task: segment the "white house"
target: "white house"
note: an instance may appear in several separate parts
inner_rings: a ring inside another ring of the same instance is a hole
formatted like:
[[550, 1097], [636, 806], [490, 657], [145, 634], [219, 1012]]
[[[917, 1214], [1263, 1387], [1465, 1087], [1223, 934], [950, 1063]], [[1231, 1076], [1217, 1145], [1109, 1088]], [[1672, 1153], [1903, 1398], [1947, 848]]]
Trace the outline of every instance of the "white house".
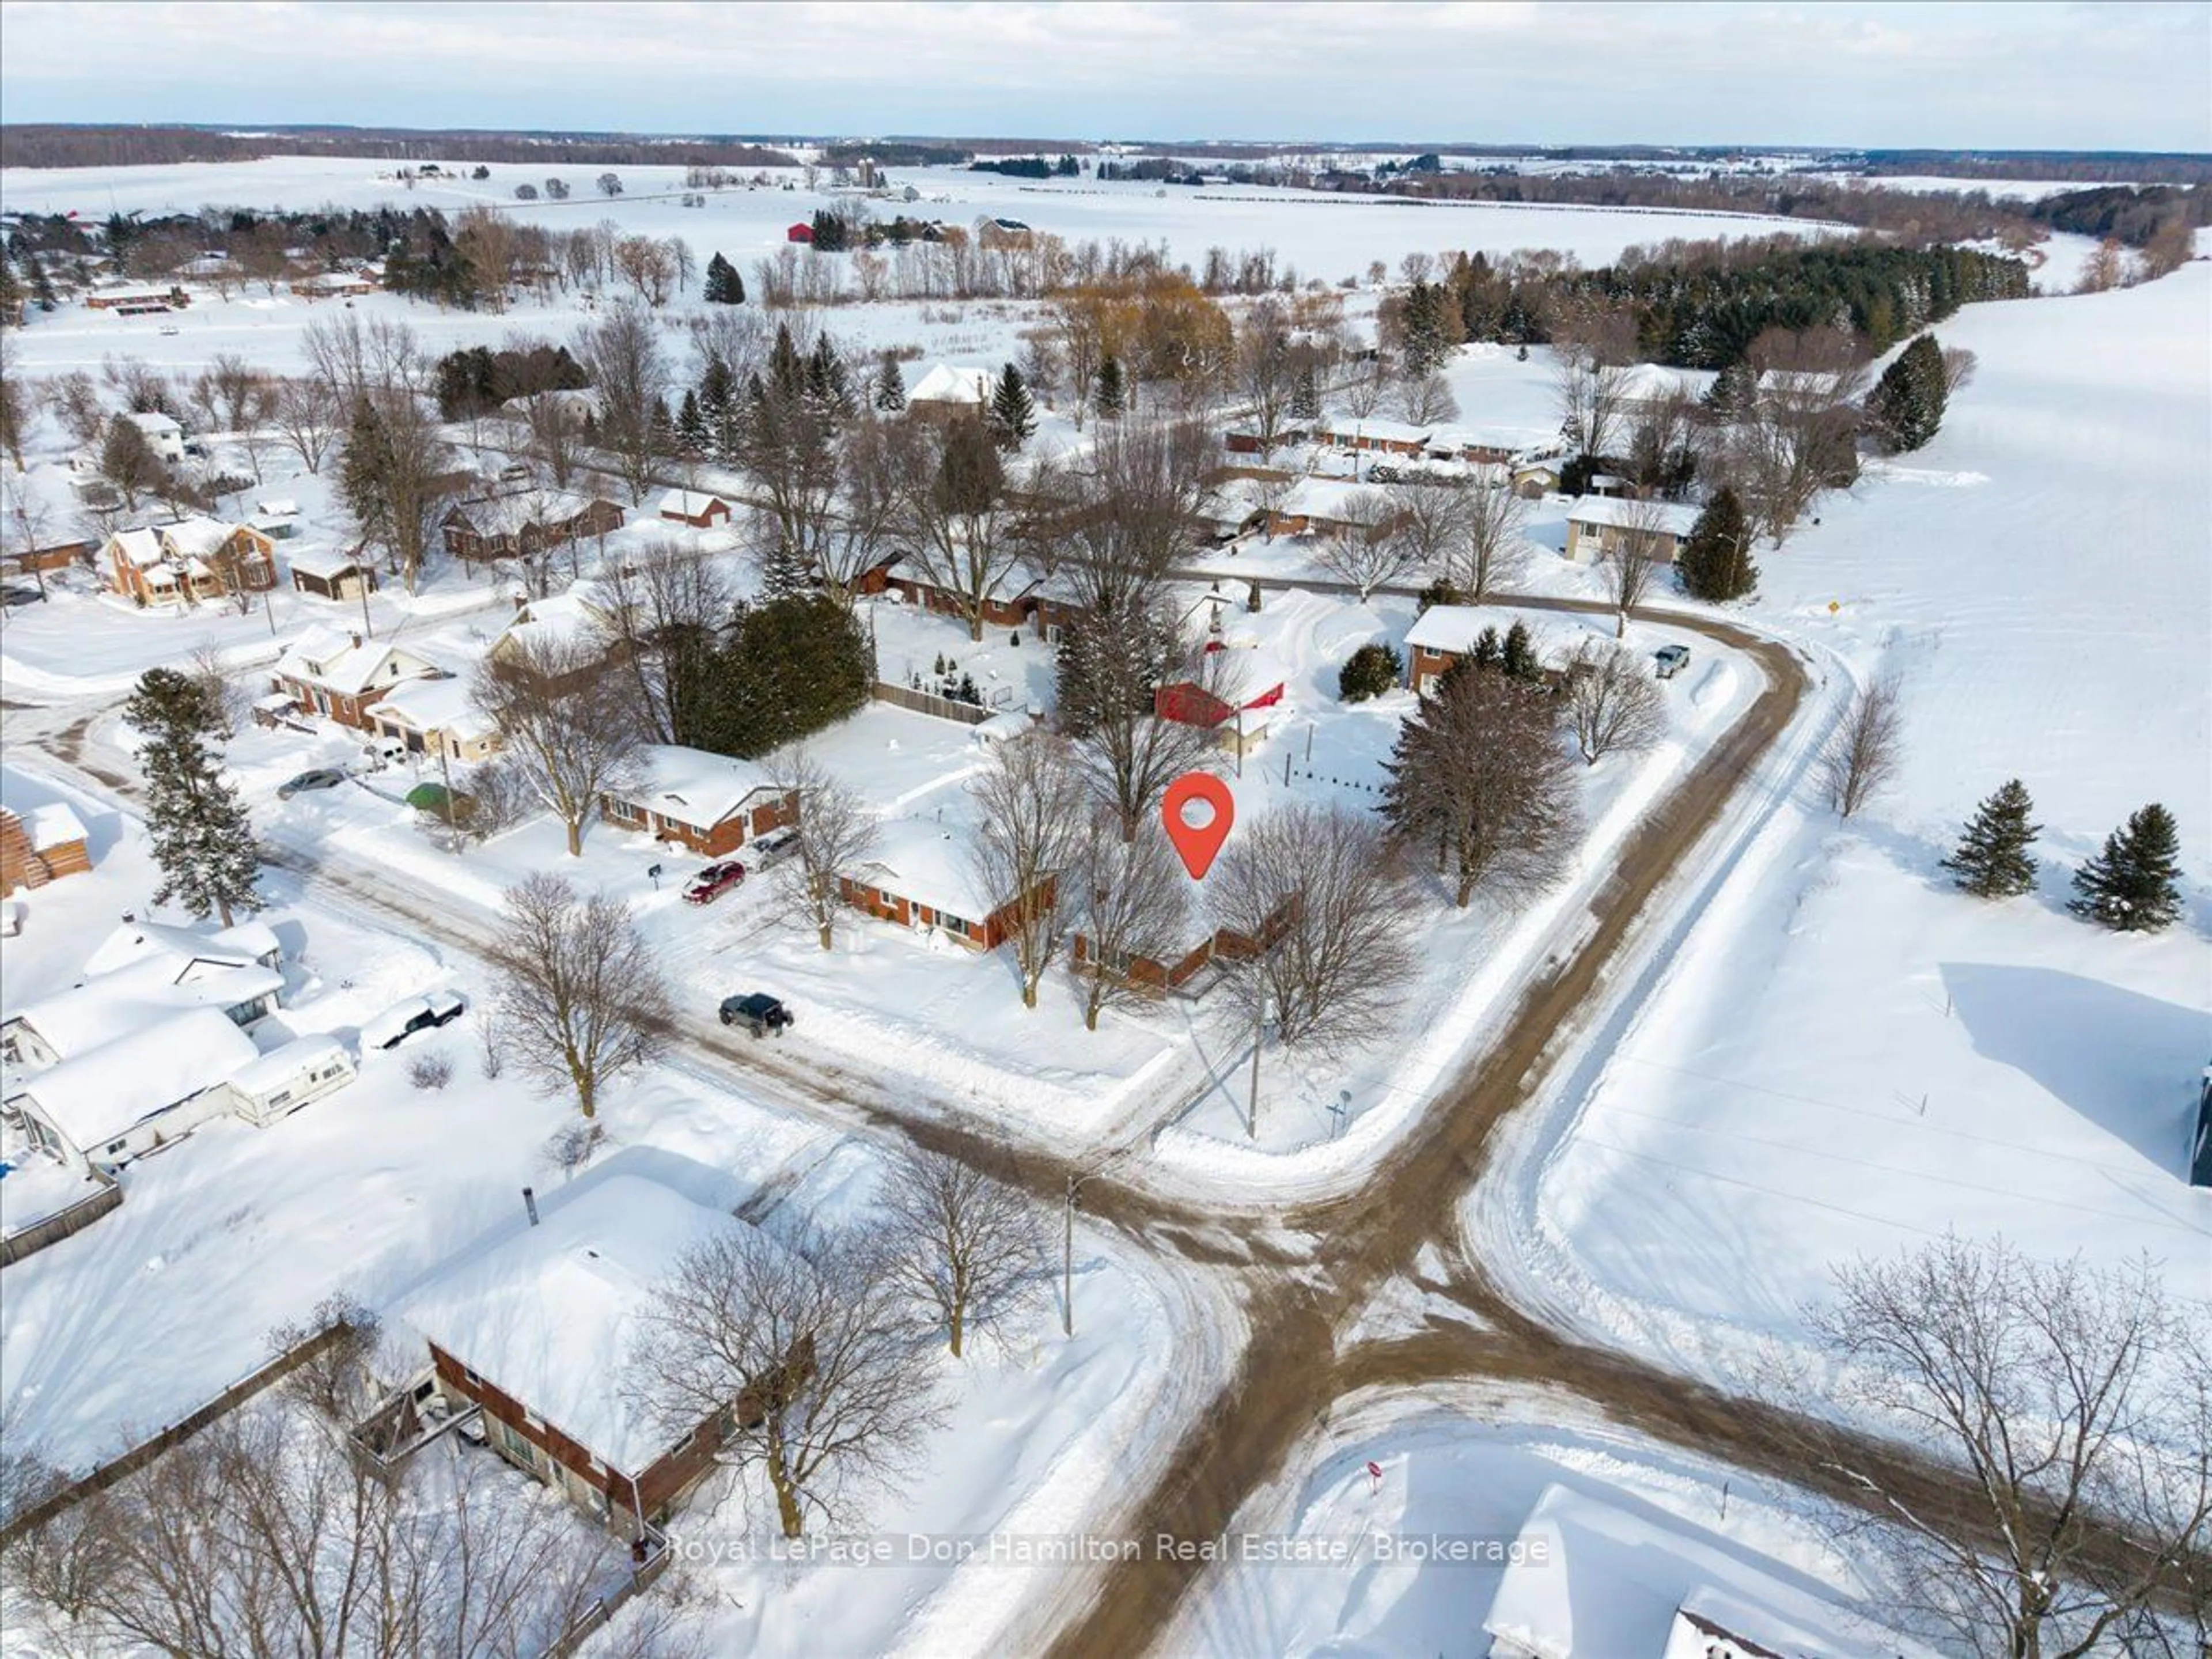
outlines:
[[22, 1115], [27, 1135], [34, 1145], [80, 1174], [95, 1164], [111, 1170], [180, 1139], [207, 1119], [228, 1110], [232, 1102], [227, 1080], [258, 1059], [252, 1038], [218, 1008], [200, 1007], [142, 1024], [29, 1078], [9, 1103]]
[[142, 432], [149, 447], [158, 458], [171, 463], [179, 463], [185, 459], [184, 432], [179, 422], [168, 416], [157, 412], [134, 412], [125, 417]]
[[1647, 556], [1656, 562], [1672, 563], [1698, 517], [1698, 510], [1690, 505], [1582, 495], [1570, 505], [1565, 557], [1577, 563], [1594, 563], [1633, 534], [1641, 534], [1647, 539]]

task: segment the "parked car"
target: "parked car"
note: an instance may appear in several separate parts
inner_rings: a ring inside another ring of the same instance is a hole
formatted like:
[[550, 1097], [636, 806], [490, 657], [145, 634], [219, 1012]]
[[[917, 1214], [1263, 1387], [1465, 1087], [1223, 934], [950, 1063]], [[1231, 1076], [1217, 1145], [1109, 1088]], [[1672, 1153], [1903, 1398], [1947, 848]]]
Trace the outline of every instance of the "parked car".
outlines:
[[708, 866], [698, 872], [684, 888], [684, 897], [688, 903], [702, 905], [710, 902], [723, 893], [737, 887], [743, 881], [745, 872], [744, 866], [738, 861], [731, 860]]
[[363, 1030], [362, 1047], [390, 1050], [418, 1031], [447, 1025], [460, 1017], [467, 1006], [464, 999], [453, 991], [441, 991], [404, 1000], [370, 1022]]
[[756, 1039], [770, 1034], [779, 1037], [793, 1023], [792, 1014], [779, 1000], [763, 993], [726, 997], [720, 1006], [720, 1020], [726, 1026], [745, 1025]]
[[1657, 678], [1670, 679], [1689, 665], [1691, 659], [1690, 647], [1679, 644], [1671, 644], [1659, 649], [1656, 653]]
[[785, 827], [770, 830], [748, 843], [754, 868], [766, 868], [781, 860], [796, 848], [799, 833], [795, 827]]
[[299, 793], [336, 787], [345, 781], [347, 775], [342, 769], [322, 768], [307, 770], [295, 775], [280, 786], [277, 791], [278, 799], [289, 799]]

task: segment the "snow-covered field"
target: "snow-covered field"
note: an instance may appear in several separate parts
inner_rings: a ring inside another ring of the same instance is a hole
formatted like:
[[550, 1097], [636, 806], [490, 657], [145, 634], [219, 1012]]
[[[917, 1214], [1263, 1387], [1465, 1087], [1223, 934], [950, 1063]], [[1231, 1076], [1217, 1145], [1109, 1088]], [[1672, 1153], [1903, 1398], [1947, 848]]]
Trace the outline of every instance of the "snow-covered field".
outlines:
[[[2002, 1233], [2034, 1255], [2155, 1256], [2181, 1295], [2212, 1293], [2212, 1194], [2185, 1185], [2183, 1158], [2197, 1077], [2212, 1044], [2212, 568], [2204, 538], [2212, 506], [2212, 269], [2200, 262], [2160, 283], [2118, 294], [1971, 307], [1938, 331], [1980, 354], [1980, 368], [1926, 450], [1879, 466], [1780, 551], [1761, 551], [1762, 592], [1753, 611], [1840, 655], [1856, 674], [1900, 676], [1908, 734], [1898, 787], [1843, 825], [1802, 785], [1763, 821], [1705, 915], [1655, 967], [1656, 984], [1543, 1109], [1522, 1119], [1522, 1154], [1468, 1206], [1483, 1260], [1518, 1261], [1523, 1295], [1685, 1365], [1711, 1367], [1747, 1333], [1794, 1333], [1798, 1304], [1823, 1293], [1830, 1262], [1940, 1235]], [[2153, 939], [2106, 934], [2065, 914], [2071, 872], [2131, 810], [2163, 801], [2181, 823], [2187, 908], [2179, 926]], [[1978, 799], [2016, 775], [2033, 793], [2045, 869], [2038, 894], [1992, 906], [1955, 893], [1937, 865]]]

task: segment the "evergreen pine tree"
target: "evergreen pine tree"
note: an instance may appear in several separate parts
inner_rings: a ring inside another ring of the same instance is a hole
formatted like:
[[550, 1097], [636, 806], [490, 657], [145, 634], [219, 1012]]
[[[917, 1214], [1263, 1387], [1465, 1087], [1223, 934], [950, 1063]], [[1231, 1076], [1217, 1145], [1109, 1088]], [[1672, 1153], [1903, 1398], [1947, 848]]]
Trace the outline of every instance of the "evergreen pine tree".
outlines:
[[1506, 675], [1518, 678], [1533, 680], [1540, 678], [1540, 667], [1536, 657], [1528, 629], [1524, 623], [1517, 620], [1511, 624], [1504, 641], [1499, 665]]
[[1449, 356], [1454, 341], [1447, 336], [1443, 313], [1445, 298], [1441, 289], [1424, 281], [1413, 283], [1405, 300], [1401, 316], [1401, 350], [1407, 377], [1419, 380], [1436, 372]]
[[1504, 655], [1497, 629], [1492, 626], [1486, 626], [1480, 634], [1471, 653], [1470, 660], [1475, 668], [1496, 668], [1501, 665]]
[[1738, 495], [1732, 486], [1723, 486], [1701, 512], [1678, 556], [1675, 567], [1684, 590], [1692, 597], [1710, 601], [1729, 601], [1745, 597], [1755, 588], [1759, 574], [1751, 556], [1753, 535]]
[[1116, 419], [1122, 414], [1126, 405], [1126, 393], [1123, 372], [1117, 358], [1109, 354], [1102, 362], [1097, 373], [1093, 404], [1097, 416], [1102, 420]]
[[703, 297], [707, 301], [720, 304], [742, 304], [744, 296], [742, 279], [733, 265], [719, 251], [711, 257], [706, 273]]
[[2009, 781], [1981, 803], [1954, 854], [1942, 861], [1942, 866], [1954, 872], [1959, 888], [1980, 898], [2005, 898], [2033, 891], [2036, 878], [2036, 864], [2029, 851], [2041, 827], [2028, 821], [2033, 804], [2024, 785], [2017, 779]]
[[856, 409], [846, 367], [828, 333], [819, 336], [805, 368], [806, 394], [833, 419], [848, 417]]
[[881, 357], [872, 396], [873, 407], [878, 410], [885, 413], [896, 413], [904, 410], [907, 401], [902, 375], [896, 358], [887, 352]]
[[125, 718], [145, 738], [139, 757], [147, 787], [147, 819], [155, 860], [162, 878], [153, 896], [156, 904], [175, 901], [197, 919], [216, 911], [225, 927], [232, 926], [234, 911], [259, 909], [263, 903], [255, 889], [258, 858], [250, 822], [234, 788], [222, 781], [206, 743], [226, 731], [222, 713], [205, 683], [171, 669], [149, 669], [125, 704]]
[[1011, 362], [1005, 364], [989, 406], [988, 422], [994, 441], [1001, 450], [1009, 453], [1018, 450], [1035, 431], [1034, 402], [1018, 368]]
[[1293, 386], [1290, 410], [1292, 420], [1309, 422], [1317, 422], [1322, 415], [1316, 366], [1309, 359], [1300, 363]]
[[2132, 814], [2125, 825], [2108, 836], [2100, 854], [2085, 864], [2074, 878], [2077, 896], [2068, 906], [2074, 913], [2116, 931], [2156, 932], [2172, 924], [2180, 914], [2178, 830], [2172, 815], [2161, 805], [2151, 804]]
[[1893, 452], [1907, 452], [1921, 448], [1936, 434], [1945, 410], [1948, 392], [1940, 347], [1932, 333], [1917, 336], [1887, 367], [1868, 401], [1868, 417], [1877, 436]]
[[787, 324], [780, 324], [769, 358], [769, 381], [781, 397], [795, 399], [806, 391], [806, 365], [797, 349]]
[[684, 393], [676, 422], [676, 434], [682, 454], [695, 459], [705, 456], [712, 447], [713, 429], [705, 416], [701, 400], [695, 388], [687, 388]]

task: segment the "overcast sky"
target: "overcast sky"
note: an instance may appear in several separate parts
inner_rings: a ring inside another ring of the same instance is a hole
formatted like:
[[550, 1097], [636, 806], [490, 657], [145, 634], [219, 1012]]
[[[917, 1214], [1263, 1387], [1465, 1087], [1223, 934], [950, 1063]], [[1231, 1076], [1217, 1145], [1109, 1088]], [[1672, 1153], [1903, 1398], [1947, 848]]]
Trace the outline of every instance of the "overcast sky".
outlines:
[[2033, 3], [1098, 3], [516, 4], [373, 0], [98, 4], [0, 0], [0, 118], [9, 121], [269, 123], [768, 133], [1577, 143], [1777, 143], [1858, 146], [2212, 150], [2212, 4]]

